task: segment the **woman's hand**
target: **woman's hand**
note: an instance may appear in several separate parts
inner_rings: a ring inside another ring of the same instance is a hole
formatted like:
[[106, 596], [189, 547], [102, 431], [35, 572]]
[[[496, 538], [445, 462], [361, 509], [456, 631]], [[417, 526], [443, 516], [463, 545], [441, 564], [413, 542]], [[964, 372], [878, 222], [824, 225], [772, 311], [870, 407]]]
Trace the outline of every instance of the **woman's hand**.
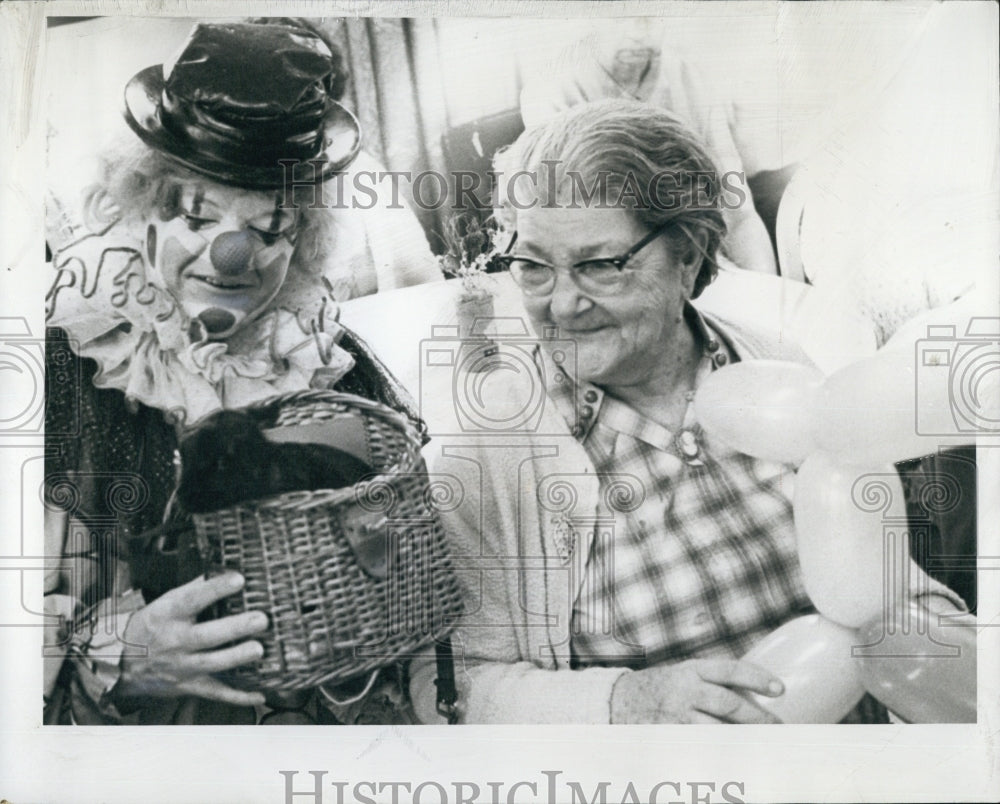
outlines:
[[611, 703], [611, 723], [779, 723], [778, 718], [758, 707], [742, 695], [740, 691], [750, 691], [771, 697], [782, 694], [783, 686], [777, 676], [751, 663], [739, 660], [689, 660], [678, 664], [657, 666], [625, 674], [614, 684]]
[[[262, 612], [247, 612], [198, 624], [195, 619], [203, 609], [239, 590], [245, 582], [241, 575], [232, 572], [209, 578], [200, 577], [166, 593], [132, 615], [123, 635], [129, 645], [122, 660], [122, 674], [114, 694], [122, 698], [141, 696], [169, 698], [192, 695], [236, 705], [248, 706], [265, 703], [261, 693], [236, 690], [213, 678], [211, 674], [249, 664], [263, 657], [263, 646], [259, 641], [249, 640], [224, 648], [219, 645], [246, 639], [267, 629], [268, 619]], [[146, 656], [135, 655], [142, 647], [146, 647]]]

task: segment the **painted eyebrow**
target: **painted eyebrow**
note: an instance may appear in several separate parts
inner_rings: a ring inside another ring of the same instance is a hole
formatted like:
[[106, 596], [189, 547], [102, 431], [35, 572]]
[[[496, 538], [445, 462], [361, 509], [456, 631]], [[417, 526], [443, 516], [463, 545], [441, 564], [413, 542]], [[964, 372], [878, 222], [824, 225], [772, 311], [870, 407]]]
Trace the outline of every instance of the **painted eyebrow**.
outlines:
[[203, 203], [205, 199], [205, 189], [199, 184], [195, 189], [194, 197], [192, 203], [191, 213], [193, 216], [197, 216], [201, 214]]
[[285, 194], [281, 191], [276, 191], [274, 198], [274, 202], [275, 206], [272, 215], [270, 226], [270, 231], [277, 231], [283, 219], [289, 219], [294, 225], [298, 220], [297, 207], [289, 207], [284, 204], [285, 198]]
[[[195, 188], [189, 204], [184, 201], [185, 192], [181, 192], [180, 208], [190, 217], [205, 220], [214, 220], [214, 218], [205, 218], [201, 215], [208, 214], [218, 210], [218, 205], [210, 198], [205, 197], [205, 189], [199, 186]], [[206, 205], [211, 209], [205, 210]]]
[[278, 232], [283, 218], [284, 209], [277, 205], [276, 206], [272, 213], [271, 219], [269, 224], [268, 231], [274, 233]]

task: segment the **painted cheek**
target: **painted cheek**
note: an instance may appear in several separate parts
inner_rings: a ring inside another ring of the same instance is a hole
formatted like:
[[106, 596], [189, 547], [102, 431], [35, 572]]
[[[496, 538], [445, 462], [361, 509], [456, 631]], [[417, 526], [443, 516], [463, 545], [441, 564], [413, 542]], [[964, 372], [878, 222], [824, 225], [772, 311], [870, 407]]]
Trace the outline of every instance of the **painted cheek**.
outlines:
[[161, 234], [169, 234], [190, 253], [200, 256], [209, 246], [212, 240], [211, 229], [204, 229], [196, 231], [192, 230], [180, 219], [176, 219], [161, 227]]
[[159, 272], [168, 289], [176, 289], [179, 284], [181, 274], [188, 265], [199, 257], [200, 252], [204, 250], [204, 244], [202, 240], [202, 247], [193, 251], [189, 250], [179, 238], [171, 234], [162, 238], [160, 249]]

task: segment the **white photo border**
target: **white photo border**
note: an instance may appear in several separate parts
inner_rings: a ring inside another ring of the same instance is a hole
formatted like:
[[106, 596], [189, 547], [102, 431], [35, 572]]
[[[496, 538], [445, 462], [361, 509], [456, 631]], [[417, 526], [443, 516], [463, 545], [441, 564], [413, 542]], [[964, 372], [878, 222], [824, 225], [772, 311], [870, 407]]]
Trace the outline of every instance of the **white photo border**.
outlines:
[[[458, 782], [478, 783], [487, 802], [488, 782], [502, 782], [502, 802], [517, 782], [536, 783], [537, 797], [526, 785], [518, 789], [516, 801], [545, 801], [546, 771], [559, 771], [563, 801], [570, 801], [565, 782], [575, 780], [588, 795], [602, 782], [609, 782], [608, 801], [621, 801], [630, 782], [642, 799], [657, 783], [677, 783], [661, 791], [662, 801], [723, 800], [723, 787], [743, 801], [996, 801], [1000, 793], [1000, 535], [1000, 449], [979, 449], [979, 538], [984, 570], [980, 573], [979, 722], [974, 725], [719, 727], [686, 726], [492, 727], [289, 727], [279, 730], [237, 727], [41, 727], [41, 628], [0, 627], [0, 798], [15, 803], [71, 800], [77, 802], [310, 802], [314, 771], [323, 771], [323, 802], [338, 802], [336, 782], [356, 783], [435, 782], [451, 791]], [[0, 139], [0, 250], [3, 262], [0, 318], [23, 320], [31, 333], [43, 338], [43, 193], [45, 154], [44, 73], [46, 17], [92, 15], [212, 17], [258, 15], [494, 16], [597, 17], [654, 16], [658, 11], [725, 14], [728, 3], [692, 4], [645, 2], [466, 2], [178, 2], [147, 0], [133, 3], [51, 1], [0, 4]], [[38, 439], [29, 436], [0, 443], [0, 475], [3, 495], [0, 561], [0, 601], [40, 612], [42, 594], [40, 500], [23, 510], [20, 491], [26, 473], [35, 472], [44, 450]], [[979, 284], [987, 298], [1000, 299], [996, 271], [985, 271]], [[781, 3], [758, 3], [762, 14], [779, 14]], [[283, 771], [292, 771], [294, 798], [287, 797]], [[390, 801], [390, 785], [378, 797], [366, 786], [362, 792], [380, 801]], [[863, 4], [844, 3], [846, 13], [864, 14]], [[33, 393], [13, 381], [11, 393]], [[431, 785], [423, 800], [440, 800]]]

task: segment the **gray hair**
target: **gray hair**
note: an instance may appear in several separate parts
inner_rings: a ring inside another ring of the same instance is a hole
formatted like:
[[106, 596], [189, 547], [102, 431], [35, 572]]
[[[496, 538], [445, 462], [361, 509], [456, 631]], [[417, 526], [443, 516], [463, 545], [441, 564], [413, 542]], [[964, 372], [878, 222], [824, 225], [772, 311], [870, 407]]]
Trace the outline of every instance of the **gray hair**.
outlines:
[[[601, 181], [600, 194], [596, 198], [584, 196], [585, 204], [626, 208], [648, 229], [665, 228], [671, 253], [686, 261], [702, 256], [691, 297], [697, 297], [714, 278], [719, 268], [715, 259], [726, 231], [721, 209], [721, 182], [716, 166], [698, 137], [675, 115], [659, 107], [633, 100], [613, 99], [577, 105], [528, 130], [495, 158], [495, 169], [502, 180], [523, 171], [533, 180], [534, 200], [543, 205], [564, 203], [570, 193], [574, 202], [582, 183]], [[500, 193], [498, 216], [509, 229], [515, 226], [518, 203], [508, 194]], [[664, 179], [669, 179], [670, 188], [664, 201]]]

